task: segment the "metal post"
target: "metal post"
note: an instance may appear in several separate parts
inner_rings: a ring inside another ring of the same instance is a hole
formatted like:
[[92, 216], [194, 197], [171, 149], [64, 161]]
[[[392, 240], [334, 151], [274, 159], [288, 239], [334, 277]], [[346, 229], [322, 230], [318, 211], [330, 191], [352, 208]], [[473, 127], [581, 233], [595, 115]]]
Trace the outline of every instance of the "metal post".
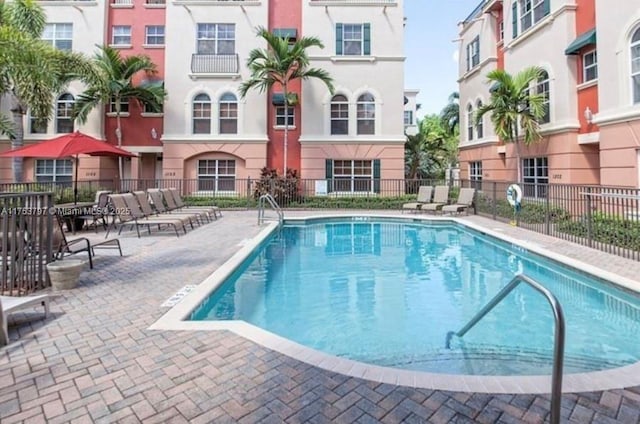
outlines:
[[550, 201], [549, 197], [550, 197], [549, 193], [552, 186], [551, 185], [547, 185], [546, 191], [545, 202], [545, 234], [550, 234], [550, 225], [551, 221], [550, 214]]
[[496, 221], [497, 211], [497, 183], [494, 181], [492, 184], [492, 219]]
[[592, 247], [593, 243], [592, 230], [592, 224], [591, 201], [591, 187], [588, 187], [586, 193], [586, 209], [587, 231], [588, 247]]

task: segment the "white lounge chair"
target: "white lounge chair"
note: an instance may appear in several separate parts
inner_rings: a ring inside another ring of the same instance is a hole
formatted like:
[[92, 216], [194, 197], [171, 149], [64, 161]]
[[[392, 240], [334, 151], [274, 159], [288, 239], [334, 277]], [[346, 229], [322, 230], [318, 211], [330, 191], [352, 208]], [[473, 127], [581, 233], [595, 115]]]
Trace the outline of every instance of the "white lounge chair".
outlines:
[[420, 186], [417, 197], [416, 202], [412, 202], [403, 204], [402, 209], [404, 214], [404, 210], [411, 210], [416, 211], [420, 210], [422, 205], [430, 202], [432, 197], [433, 187], [431, 186]]
[[420, 208], [424, 211], [435, 212], [439, 210], [448, 203], [449, 188], [446, 186], [436, 186], [434, 192], [434, 197], [432, 202], [424, 205]]
[[9, 340], [8, 331], [8, 314], [15, 311], [42, 305], [45, 311], [45, 319], [49, 313], [49, 295], [36, 295], [34, 296], [15, 297], [11, 296], [0, 296], [0, 346], [8, 345]]
[[468, 214], [468, 210], [472, 205], [474, 200], [475, 192], [475, 188], [461, 188], [460, 190], [458, 199], [455, 204], [445, 206], [441, 208], [442, 213], [460, 213], [464, 211]]

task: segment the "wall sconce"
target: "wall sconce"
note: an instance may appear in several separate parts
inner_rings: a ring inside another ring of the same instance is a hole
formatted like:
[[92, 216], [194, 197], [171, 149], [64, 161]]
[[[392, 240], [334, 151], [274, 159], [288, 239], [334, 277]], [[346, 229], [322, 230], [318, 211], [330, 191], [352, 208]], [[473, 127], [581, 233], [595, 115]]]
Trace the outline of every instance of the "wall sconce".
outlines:
[[592, 124], [593, 120], [593, 114], [590, 108], [589, 107], [586, 107], [585, 111], [584, 109], [584, 117], [586, 121], [588, 124]]
[[156, 140], [158, 135], [156, 129], [154, 128], [152, 128], [150, 132], [151, 134], [152, 139]]

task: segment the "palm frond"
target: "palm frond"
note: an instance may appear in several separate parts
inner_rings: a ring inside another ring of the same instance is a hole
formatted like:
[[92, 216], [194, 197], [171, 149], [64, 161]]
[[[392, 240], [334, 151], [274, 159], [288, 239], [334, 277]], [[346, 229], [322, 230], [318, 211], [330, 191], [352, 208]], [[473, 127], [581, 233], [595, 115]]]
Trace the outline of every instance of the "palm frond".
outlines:
[[4, 134], [5, 135], [11, 139], [15, 139], [15, 129], [14, 124], [11, 118], [3, 114], [0, 114], [0, 134]]
[[36, 0], [15, 0], [4, 5], [3, 16], [3, 23], [16, 29], [34, 39], [39, 39], [46, 25], [46, 15], [41, 5]]

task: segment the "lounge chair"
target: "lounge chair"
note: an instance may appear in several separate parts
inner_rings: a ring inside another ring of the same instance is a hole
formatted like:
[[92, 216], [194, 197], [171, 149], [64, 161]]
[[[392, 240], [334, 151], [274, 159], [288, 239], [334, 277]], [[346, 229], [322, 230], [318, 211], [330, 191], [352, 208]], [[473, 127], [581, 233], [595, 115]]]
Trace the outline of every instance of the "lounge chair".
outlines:
[[448, 203], [449, 190], [447, 186], [436, 186], [434, 192], [433, 202], [421, 205], [421, 210], [426, 211], [435, 212], [439, 210]]
[[90, 225], [94, 225], [93, 226], [97, 234], [98, 223], [100, 223], [106, 231], [108, 226], [107, 222], [109, 201], [109, 195], [113, 192], [105, 190], [101, 190], [96, 192], [95, 202], [95, 206], [91, 210], [90, 214], [81, 215], [76, 218], [81, 218], [87, 221], [92, 221], [92, 224], [88, 224], [87, 225], [87, 229]]
[[35, 296], [14, 297], [12, 296], [0, 296], [0, 346], [7, 345], [9, 341], [8, 330], [8, 314], [15, 311], [41, 305], [44, 306], [45, 319], [49, 313], [49, 295], [37, 295]]
[[55, 259], [63, 259], [65, 255], [87, 252], [90, 269], [93, 269], [93, 256], [95, 256], [95, 249], [118, 249], [120, 256], [122, 256], [122, 251], [119, 239], [112, 239], [96, 243], [91, 243], [88, 239], [83, 237], [70, 240], [67, 240], [62, 226], [63, 224], [61, 215], [55, 214], [53, 226], [53, 254]]
[[[217, 219], [218, 217], [222, 217], [222, 213], [220, 209], [216, 206], [190, 206], [186, 205], [180, 195], [180, 194], [176, 188], [162, 189], [161, 192], [165, 192], [165, 199], [169, 202], [171, 201], [167, 198], [172, 196], [173, 203], [178, 210], [197, 211], [203, 211]], [[168, 206], [171, 207], [171, 206], [168, 202]]]
[[433, 190], [433, 186], [420, 186], [418, 192], [416, 202], [412, 202], [403, 204], [402, 208], [404, 214], [404, 210], [409, 210], [416, 211], [420, 210], [422, 205], [430, 202]]
[[475, 188], [461, 188], [456, 203], [442, 207], [442, 213], [460, 213], [464, 211], [468, 212], [468, 208], [473, 204], [475, 193]]
[[[160, 229], [161, 225], [169, 225], [175, 230], [176, 236], [180, 236], [178, 229], [182, 229], [186, 235], [186, 228], [181, 220], [177, 219], [170, 219], [162, 217], [145, 217], [134, 195], [130, 193], [109, 196], [115, 209], [116, 216], [120, 225], [119, 234], [125, 226], [130, 226], [135, 227], [138, 237], [140, 237], [139, 226], [146, 226], [149, 234], [151, 233], [151, 225], [157, 225]], [[106, 233], [108, 234], [111, 226]]]
[[144, 216], [154, 218], [161, 217], [159, 218], [165, 217], [169, 219], [176, 219], [181, 220], [183, 224], [188, 224], [194, 229], [194, 223], [201, 224], [196, 214], [179, 213], [171, 214], [164, 213], [156, 207], [155, 212], [149, 200], [146, 192], [142, 191], [135, 191], [133, 193], [136, 198]]
[[170, 194], [164, 193], [157, 189], [151, 189], [147, 191], [147, 192], [150, 197], [157, 212], [161, 214], [166, 214], [166, 216], [170, 216], [183, 214], [186, 215], [195, 216], [198, 222], [205, 221], [210, 222], [210, 217], [206, 212], [202, 211], [192, 211], [170, 210], [165, 204], [165, 194], [168, 195]]

